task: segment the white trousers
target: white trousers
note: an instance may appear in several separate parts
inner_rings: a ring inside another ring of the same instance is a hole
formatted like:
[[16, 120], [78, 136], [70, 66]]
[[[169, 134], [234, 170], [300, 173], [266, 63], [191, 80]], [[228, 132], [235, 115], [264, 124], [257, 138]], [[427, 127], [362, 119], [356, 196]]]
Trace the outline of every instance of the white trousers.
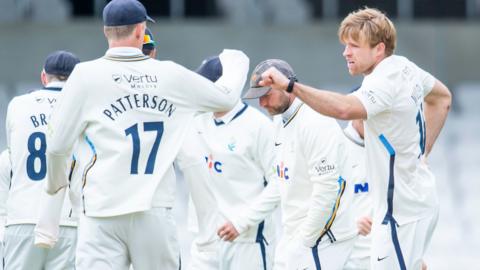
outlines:
[[190, 262], [187, 268], [189, 270], [218, 270], [219, 268], [218, 242], [212, 243], [205, 248], [203, 246], [199, 246], [195, 241], [191, 244], [190, 253]]
[[153, 208], [146, 211], [111, 217], [92, 217], [80, 216], [77, 251], [76, 270], [129, 270], [130, 263], [135, 270], [178, 270], [180, 266], [180, 251], [177, 239], [175, 222], [172, 216], [171, 209], [167, 208]]
[[52, 249], [45, 249], [34, 246], [34, 229], [35, 225], [31, 224], [20, 224], [18, 225], [11, 225], [6, 228], [4, 239], [4, 253], [5, 270], [62, 270], [75, 269], [75, 252], [77, 228], [64, 226], [60, 226], [58, 241]]
[[370, 264], [371, 242], [371, 234], [370, 234], [366, 236], [359, 235], [356, 241], [352, 251], [348, 260], [344, 267], [344, 270], [370, 270]]
[[331, 243], [327, 237], [315, 247], [306, 247], [300, 240], [293, 237], [290, 238], [282, 237], [276, 249], [275, 256], [274, 270], [295, 270], [299, 269], [320, 270], [342, 270], [353, 248], [356, 238], [357, 237]]
[[252, 270], [272, 270], [274, 249], [273, 243], [269, 244], [263, 243], [233, 242], [220, 241], [210, 245], [207, 249], [199, 247], [194, 242], [191, 247], [191, 254], [189, 270], [243, 270], [247, 269]]
[[430, 241], [438, 220], [438, 209], [433, 214], [420, 220], [399, 226], [388, 223], [389, 224], [374, 223], [372, 229], [371, 270], [381, 270], [385, 269], [394, 270], [398, 269], [403, 270], [420, 270], [422, 266], [423, 258]]
[[274, 243], [267, 243], [263, 241], [262, 243], [254, 242], [256, 243], [244, 242], [235, 242], [219, 241], [219, 270], [242, 270], [246, 269], [253, 270], [270, 270], [272, 269], [274, 253]]

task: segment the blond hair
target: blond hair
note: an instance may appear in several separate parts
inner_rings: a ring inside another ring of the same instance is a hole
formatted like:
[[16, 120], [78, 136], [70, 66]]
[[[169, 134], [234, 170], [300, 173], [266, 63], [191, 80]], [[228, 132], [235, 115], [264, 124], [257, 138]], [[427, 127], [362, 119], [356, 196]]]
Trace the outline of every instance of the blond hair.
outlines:
[[111, 26], [104, 26], [104, 33], [108, 40], [119, 40], [124, 39], [128, 37], [134, 32], [136, 25], [137, 24], [133, 24], [131, 25]]
[[386, 15], [377, 9], [366, 7], [350, 13], [342, 22], [338, 31], [339, 40], [344, 43], [350, 38], [356, 41], [361, 41], [365, 40], [372, 48], [380, 43], [385, 43], [385, 54], [388, 56], [392, 55], [396, 46], [396, 30], [394, 25]]

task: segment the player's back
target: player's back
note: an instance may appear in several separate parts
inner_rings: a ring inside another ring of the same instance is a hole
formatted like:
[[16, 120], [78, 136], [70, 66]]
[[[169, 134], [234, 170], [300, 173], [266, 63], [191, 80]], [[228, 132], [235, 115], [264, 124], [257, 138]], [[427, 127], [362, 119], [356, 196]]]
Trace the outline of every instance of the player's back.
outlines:
[[50, 87], [43, 89], [34, 91], [24, 95], [16, 97], [10, 102], [7, 113], [7, 141], [10, 151], [10, 156], [12, 168], [12, 176], [7, 205], [7, 224], [35, 224], [38, 214], [38, 205], [39, 199], [43, 191], [43, 182], [46, 178], [47, 166], [46, 154], [47, 143], [46, 139], [47, 125], [50, 115], [54, 107], [58, 100], [61, 88], [59, 87]]
[[[54, 148], [49, 148], [49, 153], [57, 154], [65, 152], [64, 145], [71, 145], [79, 134], [87, 135], [95, 150], [96, 156], [94, 161], [85, 173], [83, 202], [85, 214], [89, 216], [112, 216], [147, 210], [153, 207], [173, 207], [174, 183], [170, 183], [161, 190], [157, 189], [163, 182], [165, 173], [170, 170], [173, 162], [187, 133], [188, 126], [197, 111], [207, 111], [216, 108], [229, 107], [232, 102], [228, 97], [204, 78], [170, 61], [157, 61], [136, 53], [133, 48], [128, 48], [129, 55], [122, 54], [122, 48], [115, 48], [108, 51], [105, 57], [77, 65], [65, 86], [65, 95], [59, 106], [59, 114], [67, 114], [78, 120], [74, 124], [58, 115], [59, 123], [52, 119]], [[83, 101], [77, 106], [72, 106], [78, 100]]]

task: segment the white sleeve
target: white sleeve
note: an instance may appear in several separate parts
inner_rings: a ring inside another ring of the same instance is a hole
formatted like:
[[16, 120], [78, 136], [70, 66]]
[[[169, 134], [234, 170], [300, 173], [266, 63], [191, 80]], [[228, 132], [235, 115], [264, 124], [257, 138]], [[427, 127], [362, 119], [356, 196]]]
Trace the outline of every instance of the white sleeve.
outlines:
[[[52, 113], [50, 121], [48, 125], [47, 140], [47, 179], [45, 184], [46, 190], [49, 194], [53, 194], [68, 184], [67, 167], [67, 162], [75, 142], [83, 131], [86, 124], [83, 120], [83, 116], [87, 113], [88, 109], [84, 108], [88, 102], [82, 89], [84, 79], [81, 75], [81, 65], [77, 65], [67, 81], [60, 95], [59, 101]], [[81, 100], [85, 102], [77, 102]]]
[[8, 150], [4, 150], [0, 155], [0, 242], [3, 242], [4, 232], [6, 221], [6, 203], [8, 196], [9, 186], [10, 182], [11, 168], [9, 154]]
[[260, 195], [244, 210], [236, 215], [232, 215], [232, 219], [231, 221], [239, 233], [241, 233], [258, 224], [274, 211], [280, 202], [280, 194], [278, 184], [278, 179], [274, 169], [275, 154], [274, 139], [274, 127], [273, 122], [268, 119], [267, 121], [262, 121], [259, 128], [259, 132], [257, 135], [257, 146], [255, 156], [263, 171], [265, 179], [268, 183]]
[[13, 129], [13, 127], [12, 118], [17, 114], [13, 111], [15, 106], [13, 104], [15, 103], [16, 99], [17, 98], [13, 98], [8, 105], [7, 110], [5, 125], [6, 131], [6, 138], [7, 148], [10, 152], [11, 144], [10, 137], [11, 135], [10, 134]]
[[367, 119], [380, 113], [388, 110], [392, 107], [394, 99], [394, 89], [386, 80], [377, 78], [366, 78], [362, 83], [361, 87], [352, 94], [360, 100], [364, 107], [367, 112]]
[[9, 189], [11, 177], [11, 167], [10, 162], [9, 151], [8, 150], [4, 150], [0, 155], [0, 217], [5, 216], [6, 216], [6, 203], [8, 196]]
[[[45, 192], [41, 194], [39, 205], [39, 215], [37, 223], [34, 230], [35, 240], [34, 238], [34, 243], [37, 247], [46, 248], [52, 248], [58, 240], [59, 229], [63, 206], [65, 201], [65, 197], [67, 193], [67, 187], [65, 186], [56, 193], [52, 195]], [[75, 158], [73, 158], [71, 163], [69, 177], [71, 182], [74, 175], [77, 179], [79, 175], [77, 162], [75, 162]], [[68, 189], [70, 194], [70, 200], [72, 201], [72, 205], [74, 204], [71, 197], [72, 192], [71, 187], [73, 186], [72, 183]]]
[[182, 89], [177, 94], [178, 102], [186, 102], [188, 106], [196, 111], [204, 112], [215, 111], [229, 111], [237, 104], [247, 78], [249, 66], [249, 59], [242, 51], [234, 50], [224, 50], [219, 56], [222, 66], [222, 76], [214, 83], [200, 75], [185, 68], [178, 70], [177, 76], [173, 76], [179, 81], [174, 82]]
[[203, 157], [206, 151], [202, 151], [204, 143], [201, 137], [192, 127], [180, 150], [175, 162], [183, 174], [189, 189], [195, 212], [196, 212], [198, 228], [198, 237], [195, 244], [202, 245], [206, 245], [212, 243], [218, 239], [215, 232], [212, 228], [217, 228], [219, 224], [219, 215], [217, 203], [213, 192], [210, 185], [211, 182], [209, 173]]
[[[343, 165], [341, 159], [345, 152], [344, 137], [337, 123], [333, 120], [328, 122], [322, 121], [308, 121], [307, 119], [299, 134], [303, 137], [299, 140], [304, 142], [303, 151], [308, 163], [308, 173], [313, 185], [313, 190], [310, 199], [310, 204], [307, 215], [300, 228], [301, 237], [305, 246], [312, 247], [320, 236], [328, 221], [333, 216], [332, 209], [335, 209], [335, 204], [339, 191], [340, 165]], [[322, 130], [322, 132], [317, 131]]]
[[258, 130], [257, 139], [256, 152], [254, 156], [256, 160], [255, 161], [260, 164], [262, 169], [264, 173], [265, 181], [269, 182], [276, 178], [276, 174], [274, 168], [275, 157], [274, 134], [274, 127], [273, 122], [269, 119], [265, 120], [267, 121], [262, 121]]
[[52, 195], [42, 192], [39, 205], [39, 217], [36, 225], [34, 231], [35, 238], [34, 241], [35, 246], [43, 248], [52, 248], [58, 240], [59, 226], [63, 204], [65, 199], [66, 191], [67, 187], [64, 187], [56, 193]]
[[420, 80], [421, 78], [422, 85], [424, 92], [424, 97], [428, 95], [431, 91], [433, 88], [436, 81], [436, 78], [428, 72], [420, 68], [418, 68], [419, 72]]
[[202, 138], [197, 132], [192, 122], [189, 129], [175, 160], [175, 163], [178, 167], [182, 171], [192, 166], [200, 165], [206, 168], [206, 163], [203, 157], [207, 151], [206, 151], [205, 147], [205, 143]]
[[281, 199], [281, 196], [278, 184], [279, 180], [276, 178], [270, 180], [268, 184], [259, 196], [245, 209], [239, 213], [235, 215], [232, 212], [232, 220], [230, 220], [236, 229], [240, 234], [246, 231], [250, 228], [257, 225], [273, 212], [279, 204]]

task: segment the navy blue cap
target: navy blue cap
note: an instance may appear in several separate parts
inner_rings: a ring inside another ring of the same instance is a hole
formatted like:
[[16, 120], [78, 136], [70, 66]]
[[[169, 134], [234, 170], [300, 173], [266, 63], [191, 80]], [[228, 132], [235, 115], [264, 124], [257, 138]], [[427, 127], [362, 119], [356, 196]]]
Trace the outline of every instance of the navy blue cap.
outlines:
[[156, 22], [148, 16], [145, 8], [142, 3], [136, 0], [113, 0], [107, 4], [103, 10], [103, 21], [105, 26], [115, 26], [130, 25], [135, 24], [149, 20], [150, 22]]
[[223, 72], [223, 68], [219, 56], [213, 56], [204, 60], [200, 66], [196, 69], [196, 72], [206, 78], [213, 82], [215, 82], [222, 76]]
[[44, 69], [46, 73], [54, 75], [69, 76], [73, 70], [76, 64], [78, 64], [80, 61], [78, 57], [71, 53], [66, 51], [55, 51], [47, 56], [46, 61], [45, 59]]

